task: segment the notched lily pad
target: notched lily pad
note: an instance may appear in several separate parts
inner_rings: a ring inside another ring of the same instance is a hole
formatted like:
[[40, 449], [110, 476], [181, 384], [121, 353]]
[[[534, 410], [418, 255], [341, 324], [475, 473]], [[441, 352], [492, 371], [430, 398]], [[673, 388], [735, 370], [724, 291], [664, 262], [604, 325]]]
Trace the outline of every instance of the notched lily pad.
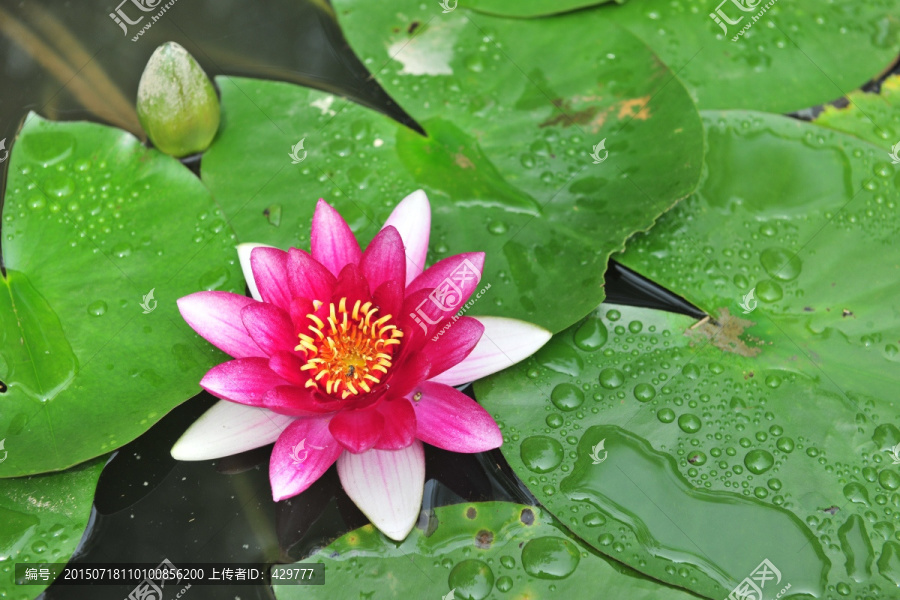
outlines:
[[204, 371], [221, 359], [221, 354], [200, 341], [180, 318], [174, 300], [202, 288], [244, 291], [232, 236], [207, 189], [179, 162], [143, 147], [130, 133], [90, 123], [54, 123], [31, 114], [12, 148], [2, 219], [2, 256], [5, 272], [0, 281], [0, 433], [10, 457], [0, 464], [0, 478], [63, 469], [111, 450], [137, 437], [176, 404], [194, 395]]
[[[558, 331], [591, 311], [603, 297], [603, 276], [610, 253], [622, 248], [627, 237], [651, 227], [655, 218], [691, 191], [699, 179], [703, 149], [702, 132], [693, 102], [676, 77], [636, 38], [592, 11], [545, 20], [512, 20], [474, 14], [463, 7], [438, 15], [439, 6], [404, 0], [383, 11], [371, 2], [341, 0], [335, 11], [352, 45], [394, 99], [423, 127], [425, 138], [372, 111], [323, 93], [288, 85], [220, 77], [225, 124], [203, 163], [203, 178], [225, 210], [242, 241], [303, 247], [315, 200], [321, 196], [335, 204], [364, 244], [398, 200], [419, 187], [426, 190], [434, 210], [430, 262], [463, 251], [486, 251], [484, 282], [493, 286], [472, 310], [472, 314], [515, 317]], [[308, 156], [292, 165], [286, 152], [302, 139]], [[281, 207], [281, 224], [273, 228], [263, 214], [273, 203]], [[553, 40], [569, 40], [550, 54], [545, 50]]]
[[[783, 117], [746, 112], [708, 112], [708, 175], [696, 193], [662, 216], [652, 231], [634, 237], [620, 261], [706, 310], [718, 321], [696, 326], [689, 318], [645, 309], [603, 306], [582, 323], [554, 337], [541, 352], [514, 368], [476, 383], [476, 396], [504, 428], [504, 455], [541, 502], [587, 543], [645, 573], [712, 598], [723, 598], [767, 559], [781, 572], [780, 586], [764, 589], [769, 598], [791, 583], [790, 594], [840, 598], [889, 589], [897, 579], [895, 507], [900, 500], [900, 469], [892, 459], [898, 421], [900, 314], [895, 243], [900, 196], [882, 149], [853, 136]], [[753, 507], [754, 516], [737, 518], [703, 499], [724, 497]], [[599, 509], [605, 519], [598, 532], [577, 519], [586, 506]]]

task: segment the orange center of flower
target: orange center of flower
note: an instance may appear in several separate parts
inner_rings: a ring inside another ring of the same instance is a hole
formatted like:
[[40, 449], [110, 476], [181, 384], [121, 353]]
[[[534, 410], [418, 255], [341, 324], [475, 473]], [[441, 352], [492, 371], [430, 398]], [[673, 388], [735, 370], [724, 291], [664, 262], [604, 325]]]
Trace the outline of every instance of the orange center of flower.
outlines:
[[[371, 391], [373, 385], [378, 384], [391, 367], [395, 346], [400, 344], [403, 332], [391, 323], [392, 315], [378, 316], [379, 309], [368, 302], [356, 301], [351, 310], [347, 309], [347, 299], [342, 297], [337, 304], [331, 302], [325, 322], [315, 314], [308, 314], [310, 335], [299, 333], [300, 343], [294, 350], [304, 351], [308, 360], [300, 369], [308, 372], [310, 377], [305, 386], [324, 390], [328, 394], [344, 399]], [[322, 305], [318, 301], [313, 304], [318, 308]]]

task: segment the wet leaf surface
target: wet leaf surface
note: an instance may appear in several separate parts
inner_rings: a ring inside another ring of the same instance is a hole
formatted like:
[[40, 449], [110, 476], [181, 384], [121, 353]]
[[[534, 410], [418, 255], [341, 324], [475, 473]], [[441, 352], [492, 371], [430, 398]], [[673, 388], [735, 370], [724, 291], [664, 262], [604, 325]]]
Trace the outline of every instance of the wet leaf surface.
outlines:
[[[192, 332], [179, 316], [175, 299], [201, 289], [244, 290], [231, 234], [206, 188], [179, 162], [143, 147], [129, 133], [89, 123], [56, 123], [30, 116], [12, 149], [2, 216], [2, 258], [6, 273], [0, 280], [0, 417], [0, 439], [4, 439], [9, 458], [0, 464], [0, 476], [6, 477], [62, 469], [117, 448], [144, 432], [171, 408], [196, 393], [199, 377], [224, 356]], [[171, 227], [172, 218], [179, 219], [183, 226]]]

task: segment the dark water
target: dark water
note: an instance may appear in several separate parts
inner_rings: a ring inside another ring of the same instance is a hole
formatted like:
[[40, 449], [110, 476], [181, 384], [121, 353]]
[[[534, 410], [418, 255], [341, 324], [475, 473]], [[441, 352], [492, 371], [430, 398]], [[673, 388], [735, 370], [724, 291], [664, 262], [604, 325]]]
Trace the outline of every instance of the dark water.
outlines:
[[[119, 125], [140, 135], [132, 106], [143, 66], [157, 45], [173, 39], [189, 50], [211, 76], [225, 73], [288, 81], [344, 95], [414, 127], [350, 51], [324, 5], [309, 1], [240, 2], [236, 0], [179, 0], [135, 43], [131, 39], [140, 26], [131, 26], [127, 37], [109, 16], [119, 2], [2, 2], [0, 15], [0, 139], [12, 140], [30, 110], [55, 120], [89, 120]], [[168, 451], [185, 429], [215, 401], [204, 392], [177, 408], [144, 435], [113, 454], [100, 479], [91, 521], [72, 563], [159, 563], [165, 558], [175, 564], [193, 562], [271, 563], [296, 561], [367, 520], [342, 491], [334, 467], [301, 496], [279, 503], [272, 502], [267, 470], [271, 446], [224, 459], [192, 463], [175, 462]], [[534, 499], [508, 467], [499, 451], [473, 455], [452, 454], [427, 446], [424, 509], [466, 501], [504, 500], [534, 504]], [[699, 309], [614, 262], [607, 276], [607, 301], [656, 308], [702, 317]], [[130, 593], [130, 586], [74, 587], [53, 584], [42, 597], [48, 599], [122, 600]], [[190, 588], [190, 600], [275, 598], [269, 585]], [[4, 186], [8, 162], [0, 165], [0, 187]]]

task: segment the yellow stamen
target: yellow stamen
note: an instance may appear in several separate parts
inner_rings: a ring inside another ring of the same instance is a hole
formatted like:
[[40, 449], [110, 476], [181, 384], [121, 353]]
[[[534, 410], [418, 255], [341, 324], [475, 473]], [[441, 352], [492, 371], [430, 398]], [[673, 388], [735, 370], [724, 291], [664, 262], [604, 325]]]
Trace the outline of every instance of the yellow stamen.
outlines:
[[[349, 308], [347, 298], [343, 298], [329, 304], [325, 321], [314, 313], [308, 314], [308, 333], [299, 333], [300, 342], [294, 350], [304, 353], [306, 360], [300, 371], [307, 373], [309, 377], [305, 387], [317, 388], [334, 397], [345, 399], [371, 392], [374, 386], [380, 383], [391, 367], [403, 334], [392, 321], [392, 315], [380, 315], [379, 308], [368, 302], [357, 300]], [[324, 305], [321, 301], [313, 301], [316, 312]]]

